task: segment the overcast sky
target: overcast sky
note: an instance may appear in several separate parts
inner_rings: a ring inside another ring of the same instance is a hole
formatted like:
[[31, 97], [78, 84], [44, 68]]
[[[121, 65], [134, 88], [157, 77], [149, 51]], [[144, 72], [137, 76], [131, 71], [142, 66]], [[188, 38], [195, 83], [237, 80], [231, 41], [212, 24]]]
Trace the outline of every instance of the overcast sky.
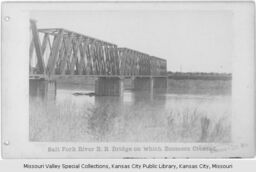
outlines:
[[63, 28], [77, 32], [116, 44], [120, 47], [125, 47], [133, 49], [162, 58], [167, 59], [167, 63], [168, 71], [197, 72], [232, 72], [232, 13], [224, 11], [79, 11], [68, 11], [56, 12], [44, 11], [40, 12], [31, 12], [31, 18], [36, 19], [38, 28]]

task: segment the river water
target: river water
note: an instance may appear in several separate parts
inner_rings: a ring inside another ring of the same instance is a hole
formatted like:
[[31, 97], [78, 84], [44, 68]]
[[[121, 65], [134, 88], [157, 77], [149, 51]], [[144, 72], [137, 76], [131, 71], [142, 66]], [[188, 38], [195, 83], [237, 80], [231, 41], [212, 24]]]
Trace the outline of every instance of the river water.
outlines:
[[141, 92], [130, 90], [125, 90], [123, 96], [119, 97], [113, 96], [103, 96], [99, 97], [84, 95], [77, 95], [73, 93], [92, 93], [92, 89], [79, 89], [57, 88], [56, 101], [42, 102], [38, 98], [30, 102], [30, 141], [73, 141], [96, 142], [229, 142], [231, 137], [231, 126], [230, 122], [231, 114], [231, 94], [209, 94], [209, 90], [202, 93], [188, 93], [184, 90], [182, 94], [172, 90], [150, 93], [146, 91]]

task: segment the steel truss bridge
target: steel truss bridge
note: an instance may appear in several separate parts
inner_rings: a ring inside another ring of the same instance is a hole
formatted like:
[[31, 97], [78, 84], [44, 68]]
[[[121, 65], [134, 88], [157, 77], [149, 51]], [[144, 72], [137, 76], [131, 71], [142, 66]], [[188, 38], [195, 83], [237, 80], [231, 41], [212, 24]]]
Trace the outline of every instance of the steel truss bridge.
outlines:
[[31, 39], [29, 54], [29, 59], [30, 57], [29, 66], [30, 76], [46, 76], [50, 77], [56, 75], [77, 75], [100, 76], [123, 76], [127, 77], [132, 76], [164, 76], [167, 74], [166, 65], [166, 60], [159, 58], [134, 50], [127, 48], [120, 48], [115, 44], [104, 41], [61, 28], [45, 29], [38, 29], [35, 20], [30, 20]]
[[[91, 76], [97, 78], [95, 81], [95, 94], [102, 96], [117, 96], [122, 95], [124, 86], [123, 81], [124, 78], [133, 78], [134, 88], [140, 90], [151, 90], [154, 88], [167, 88], [167, 64], [166, 60], [141, 52], [127, 48], [121, 48], [114, 44], [91, 37], [61, 28], [41, 29], [37, 29], [36, 21], [30, 19], [30, 29], [31, 39], [29, 51], [30, 92], [37, 94], [39, 92], [48, 92], [49, 88], [54, 91], [54, 96], [56, 93], [56, 84], [55, 80], [59, 77], [78, 77]], [[53, 80], [55, 84], [51, 84]]]

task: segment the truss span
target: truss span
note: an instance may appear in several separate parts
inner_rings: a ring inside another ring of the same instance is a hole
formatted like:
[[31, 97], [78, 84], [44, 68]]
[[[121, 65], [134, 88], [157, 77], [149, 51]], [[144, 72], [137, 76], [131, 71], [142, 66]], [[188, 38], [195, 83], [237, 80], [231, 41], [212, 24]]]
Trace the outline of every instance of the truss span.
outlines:
[[164, 76], [167, 74], [166, 65], [167, 64], [166, 60], [159, 58], [134, 50], [126, 48], [120, 48], [115, 44], [67, 30], [62, 28], [44, 29], [38, 29], [35, 21], [31, 19], [30, 26], [31, 40], [29, 54], [30, 61], [29, 62], [29, 67], [30, 75], [56, 76], [57, 75], [72, 75], [105, 76]]

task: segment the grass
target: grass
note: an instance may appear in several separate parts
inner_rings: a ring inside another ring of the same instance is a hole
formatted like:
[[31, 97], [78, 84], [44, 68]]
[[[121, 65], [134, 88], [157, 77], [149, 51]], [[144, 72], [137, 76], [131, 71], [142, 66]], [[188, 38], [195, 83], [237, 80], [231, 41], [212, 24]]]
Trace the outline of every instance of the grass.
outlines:
[[189, 107], [184, 106], [180, 109], [172, 107], [166, 109], [162, 107], [157, 107], [152, 104], [143, 102], [125, 106], [121, 104], [107, 102], [100, 105], [85, 104], [84, 106], [78, 106], [68, 99], [60, 104], [54, 104], [52, 103], [46, 104], [40, 101], [30, 101], [30, 141], [73, 141], [96, 142], [229, 142], [231, 138], [230, 122], [228, 117], [229, 113], [223, 115], [219, 118], [215, 118], [215, 112], [211, 111], [206, 111], [197, 106]]
[[187, 109], [185, 108], [182, 112], [176, 111], [171, 111], [168, 117], [168, 126], [167, 124], [168, 130], [168, 136], [172, 141], [185, 142], [227, 142], [231, 141], [231, 131], [230, 122], [227, 117], [227, 116], [217, 119], [211, 118], [204, 113], [198, 110], [196, 109], [198, 108], [192, 109]]

